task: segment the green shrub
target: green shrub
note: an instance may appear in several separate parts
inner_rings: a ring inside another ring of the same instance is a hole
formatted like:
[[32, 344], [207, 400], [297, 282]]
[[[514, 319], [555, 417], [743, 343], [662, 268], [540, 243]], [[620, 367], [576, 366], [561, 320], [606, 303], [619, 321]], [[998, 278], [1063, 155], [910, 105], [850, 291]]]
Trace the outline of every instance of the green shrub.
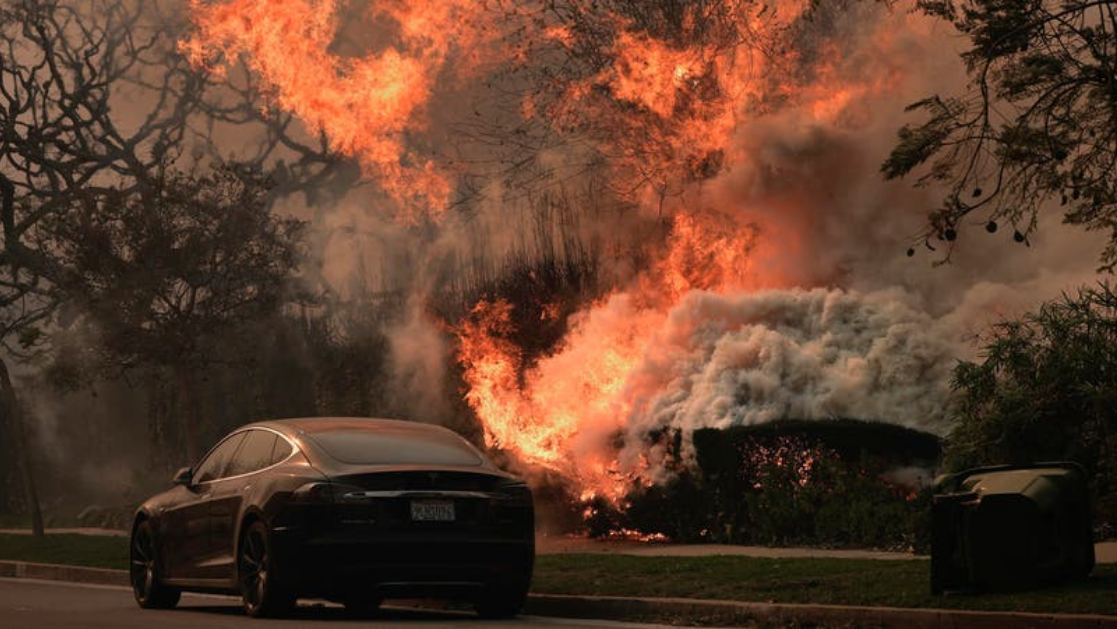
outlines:
[[991, 464], [1069, 460], [1081, 464], [1089, 474], [1096, 526], [1104, 536], [1114, 534], [1117, 523], [1117, 327], [1117, 294], [1107, 282], [1043, 304], [1037, 311], [994, 325], [985, 341], [981, 362], [962, 362], [953, 373], [956, 425], [949, 438], [944, 462], [952, 470]]

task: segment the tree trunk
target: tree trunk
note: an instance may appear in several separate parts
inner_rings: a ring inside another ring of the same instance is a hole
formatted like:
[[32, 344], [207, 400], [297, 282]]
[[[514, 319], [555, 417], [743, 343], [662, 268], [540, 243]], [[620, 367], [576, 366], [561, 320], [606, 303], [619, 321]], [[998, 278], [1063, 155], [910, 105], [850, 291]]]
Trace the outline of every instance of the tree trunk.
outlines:
[[23, 419], [10, 378], [6, 363], [0, 357], [0, 421], [6, 423], [13, 437], [14, 453], [17, 462], [27, 504], [30, 511], [32, 534], [38, 538], [44, 535], [44, 524], [32, 467], [32, 463]]
[[196, 465], [201, 455], [200, 438], [200, 425], [201, 419], [199, 410], [198, 389], [194, 372], [187, 366], [177, 366], [175, 371], [181, 408], [183, 409], [183, 433], [186, 443], [186, 453], [191, 466]]

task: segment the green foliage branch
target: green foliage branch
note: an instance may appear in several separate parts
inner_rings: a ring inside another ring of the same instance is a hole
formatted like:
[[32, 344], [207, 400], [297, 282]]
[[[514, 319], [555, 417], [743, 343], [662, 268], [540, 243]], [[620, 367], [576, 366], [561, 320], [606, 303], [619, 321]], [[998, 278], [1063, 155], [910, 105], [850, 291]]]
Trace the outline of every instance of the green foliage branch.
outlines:
[[902, 127], [896, 146], [880, 169], [887, 178], [899, 178], [919, 170], [918, 184], [946, 187], [942, 207], [932, 212], [921, 238], [933, 250], [932, 239], [947, 241], [947, 260], [965, 219], [974, 218], [991, 233], [1003, 222], [1014, 227], [1016, 240], [1025, 244], [1037, 228], [1039, 214], [1047, 204], [1059, 203], [1067, 223], [1109, 233], [1109, 242], [1099, 258], [1103, 268], [1112, 271], [1117, 262], [1117, 83], [1117, 1], [1016, 0], [921, 0], [916, 4], [926, 13], [952, 23], [972, 44], [962, 55], [971, 81], [963, 95], [931, 96], [909, 106], [926, 114], [923, 123]]

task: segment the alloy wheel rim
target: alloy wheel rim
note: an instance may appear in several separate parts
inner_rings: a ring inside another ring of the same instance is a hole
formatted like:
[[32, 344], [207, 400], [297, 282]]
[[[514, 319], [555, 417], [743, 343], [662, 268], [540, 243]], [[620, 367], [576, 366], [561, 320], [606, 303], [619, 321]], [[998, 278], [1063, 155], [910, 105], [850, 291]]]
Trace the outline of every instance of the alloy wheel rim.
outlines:
[[263, 599], [266, 591], [267, 583], [267, 553], [264, 541], [258, 531], [251, 531], [247, 537], [242, 549], [240, 565], [241, 587], [246, 604], [251, 608], [258, 607]]
[[133, 587], [137, 595], [142, 599], [146, 599], [150, 594], [154, 580], [154, 550], [151, 538], [145, 527], [140, 527], [133, 539], [131, 550], [131, 574]]

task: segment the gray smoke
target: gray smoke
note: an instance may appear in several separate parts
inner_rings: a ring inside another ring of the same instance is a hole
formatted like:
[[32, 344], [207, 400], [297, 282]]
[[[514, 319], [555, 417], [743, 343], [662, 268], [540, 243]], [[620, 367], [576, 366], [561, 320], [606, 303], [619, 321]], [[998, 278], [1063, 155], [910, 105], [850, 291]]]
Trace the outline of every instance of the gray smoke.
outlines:
[[698, 429], [758, 424], [785, 418], [809, 419], [854, 418], [887, 422], [942, 434], [947, 427], [945, 408], [949, 375], [959, 348], [946, 325], [913, 306], [911, 297], [896, 289], [864, 294], [846, 290], [817, 288], [766, 291], [725, 295], [694, 291], [673, 309], [629, 380], [633, 409], [626, 422], [626, 445], [622, 461], [632, 462], [645, 448], [648, 435], [664, 429], [681, 430], [685, 436]]

